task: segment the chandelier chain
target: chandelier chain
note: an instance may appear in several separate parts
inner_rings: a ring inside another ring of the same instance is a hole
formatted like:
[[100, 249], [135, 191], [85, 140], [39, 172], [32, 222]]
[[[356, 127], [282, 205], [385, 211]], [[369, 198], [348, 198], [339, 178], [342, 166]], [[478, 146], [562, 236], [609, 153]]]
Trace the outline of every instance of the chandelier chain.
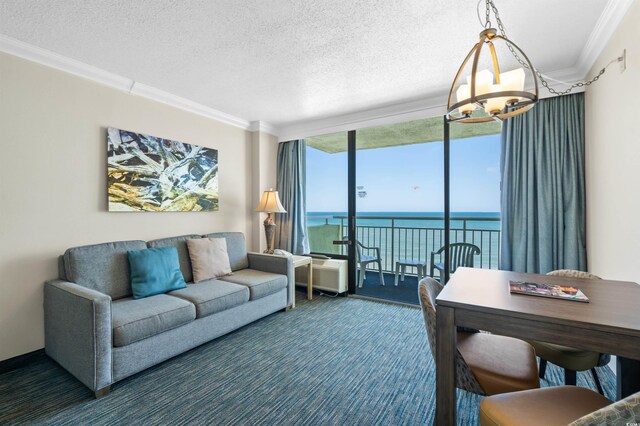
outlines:
[[[613, 61], [600, 70], [598, 74], [591, 79], [587, 81], [575, 83], [563, 91], [558, 91], [550, 87], [548, 82], [538, 70], [534, 67], [532, 70], [539, 79], [542, 85], [551, 93], [555, 95], [566, 95], [578, 87], [589, 86], [600, 78], [606, 70], [606, 67], [616, 61]], [[486, 18], [485, 27], [486, 29], [488, 24], [490, 27], [490, 11], [492, 11], [495, 17], [498, 28], [502, 37], [508, 40], [504, 26], [499, 16], [499, 13], [495, 5], [492, 0], [486, 0]], [[519, 63], [525, 68], [530, 69], [529, 64], [520, 57], [510, 43], [505, 43], [512, 54]]]
[[485, 29], [487, 29], [491, 27], [490, 14], [490, 9], [489, 0], [487, 0], [486, 3], [486, 8], [485, 25]]

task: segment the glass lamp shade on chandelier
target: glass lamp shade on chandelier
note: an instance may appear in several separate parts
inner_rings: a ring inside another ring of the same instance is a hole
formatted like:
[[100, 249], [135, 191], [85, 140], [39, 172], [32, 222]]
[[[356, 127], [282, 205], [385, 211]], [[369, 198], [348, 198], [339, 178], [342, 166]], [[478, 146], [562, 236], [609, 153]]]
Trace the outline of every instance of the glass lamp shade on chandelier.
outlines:
[[[452, 122], [475, 123], [502, 120], [522, 113], [533, 107], [538, 100], [538, 83], [534, 73], [535, 69], [523, 51], [514, 43], [506, 37], [498, 12], [492, 0], [486, 0], [486, 18], [485, 29], [480, 32], [479, 40], [473, 47], [460, 66], [450, 89], [447, 107], [447, 119]], [[502, 73], [497, 52], [497, 45], [502, 50], [507, 49], [522, 67], [517, 68]], [[491, 27], [489, 17], [492, 9], [502, 33]], [[527, 82], [533, 86], [533, 90], [524, 90]]]
[[262, 224], [264, 224], [267, 248], [264, 252], [265, 253], [273, 254], [274, 250], [274, 243], [276, 226], [271, 213], [286, 213], [286, 211], [279, 200], [278, 191], [271, 189], [268, 191], [264, 191], [260, 203], [255, 212], [264, 212], [269, 214]]

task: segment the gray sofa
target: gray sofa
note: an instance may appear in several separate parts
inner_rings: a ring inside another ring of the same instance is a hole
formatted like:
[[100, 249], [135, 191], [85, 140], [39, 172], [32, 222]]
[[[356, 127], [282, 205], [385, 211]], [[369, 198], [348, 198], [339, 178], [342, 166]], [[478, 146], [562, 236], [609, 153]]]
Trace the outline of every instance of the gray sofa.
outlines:
[[[125, 241], [70, 248], [60, 258], [60, 279], [47, 281], [44, 288], [45, 352], [93, 391], [97, 397], [108, 394], [111, 384], [272, 313], [290, 306], [294, 296], [294, 272], [291, 258], [257, 253], [247, 253], [243, 233], [213, 233], [203, 237], [225, 238], [233, 274], [219, 279], [193, 284], [191, 266], [186, 243], [186, 239], [202, 237], [195, 234], [150, 241]], [[132, 299], [131, 293], [127, 250], [172, 246], [177, 247], [181, 270], [187, 284], [187, 288], [141, 299]]]

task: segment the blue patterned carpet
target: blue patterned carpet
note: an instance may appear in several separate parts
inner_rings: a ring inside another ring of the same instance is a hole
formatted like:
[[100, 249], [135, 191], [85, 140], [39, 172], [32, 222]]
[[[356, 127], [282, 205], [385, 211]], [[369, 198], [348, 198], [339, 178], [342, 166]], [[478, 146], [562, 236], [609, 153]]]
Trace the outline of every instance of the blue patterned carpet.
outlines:
[[[435, 406], [434, 366], [428, 346], [420, 309], [350, 298], [315, 297], [310, 303], [303, 299], [304, 293], [298, 291], [298, 306], [295, 310], [277, 313], [118, 383], [113, 386], [111, 394], [96, 401], [92, 393], [55, 363], [46, 357], [23, 368], [0, 375], [0, 424], [111, 425], [115, 424], [280, 425], [418, 425], [431, 424]], [[477, 425], [478, 396], [458, 390], [459, 425]], [[614, 375], [602, 368], [600, 376], [610, 399], [614, 396]], [[550, 364], [544, 385], [561, 383], [561, 371]], [[578, 373], [578, 384], [594, 388], [589, 375]]]

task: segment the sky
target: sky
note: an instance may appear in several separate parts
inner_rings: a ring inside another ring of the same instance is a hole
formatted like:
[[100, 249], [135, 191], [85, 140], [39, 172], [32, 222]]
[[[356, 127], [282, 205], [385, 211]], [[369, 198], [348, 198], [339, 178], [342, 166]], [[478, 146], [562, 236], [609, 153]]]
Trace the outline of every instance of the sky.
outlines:
[[[357, 151], [357, 163], [356, 167], [357, 183], [367, 195], [357, 198], [357, 212], [442, 212], [444, 207], [443, 142], [426, 143]], [[456, 212], [500, 212], [500, 176], [499, 172], [500, 150], [500, 134], [455, 140], [451, 141], [451, 211]], [[307, 147], [307, 212], [347, 212], [347, 152], [331, 154]]]

